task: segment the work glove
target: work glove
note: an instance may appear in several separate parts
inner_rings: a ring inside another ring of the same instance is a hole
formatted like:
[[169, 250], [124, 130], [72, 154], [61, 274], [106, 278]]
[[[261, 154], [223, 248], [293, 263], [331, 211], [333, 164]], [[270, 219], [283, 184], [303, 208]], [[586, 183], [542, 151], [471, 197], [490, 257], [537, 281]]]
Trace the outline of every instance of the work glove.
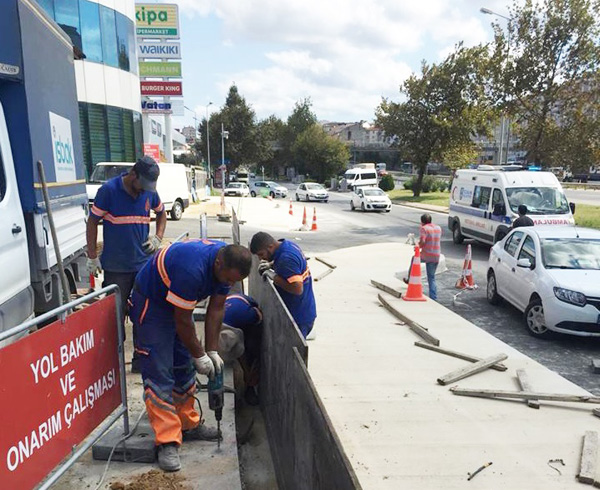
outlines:
[[261, 260], [258, 266], [258, 271], [261, 275], [267, 270], [272, 268], [273, 267], [273, 263], [272, 261], [270, 262], [265, 260]]
[[144, 252], [147, 254], [152, 254], [157, 251], [160, 247], [162, 243], [162, 239], [156, 235], [153, 235], [146, 240], [143, 245]]
[[208, 351], [207, 354], [211, 360], [214, 366], [215, 372], [215, 374], [218, 374], [222, 372], [223, 368], [224, 362], [220, 356], [219, 355], [217, 351]]
[[102, 271], [102, 267], [100, 261], [101, 260], [98, 257], [94, 258], [87, 258], [87, 262], [86, 264], [89, 274], [94, 275], [94, 277], [98, 273]]
[[262, 277], [264, 281], [265, 280], [268, 278], [274, 281], [276, 275], [275, 271], [271, 269], [267, 269], [262, 273]]
[[213, 362], [209, 356], [205, 353], [204, 355], [199, 358], [193, 358], [192, 361], [196, 370], [200, 374], [202, 374], [207, 376], [213, 380], [215, 371], [215, 366]]

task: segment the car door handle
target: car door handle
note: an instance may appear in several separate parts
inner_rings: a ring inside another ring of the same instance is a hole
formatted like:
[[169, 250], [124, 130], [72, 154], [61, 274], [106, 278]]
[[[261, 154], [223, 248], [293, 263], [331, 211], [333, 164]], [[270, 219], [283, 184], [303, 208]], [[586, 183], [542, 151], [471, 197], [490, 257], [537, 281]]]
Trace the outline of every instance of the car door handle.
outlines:
[[12, 228], [12, 232], [13, 234], [17, 234], [22, 232], [22, 229], [20, 225], [14, 224]]
[[501, 262], [501, 258], [497, 258], [497, 262]]

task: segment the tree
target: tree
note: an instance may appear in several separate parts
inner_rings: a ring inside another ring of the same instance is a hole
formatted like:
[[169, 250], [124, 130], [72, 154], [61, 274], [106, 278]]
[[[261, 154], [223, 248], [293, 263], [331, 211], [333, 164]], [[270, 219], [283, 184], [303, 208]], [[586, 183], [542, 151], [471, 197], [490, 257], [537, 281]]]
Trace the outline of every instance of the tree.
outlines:
[[348, 148], [340, 141], [328, 135], [319, 124], [312, 124], [299, 134], [291, 150], [298, 160], [302, 161], [304, 170], [312, 176], [314, 176], [318, 182], [324, 182], [329, 178], [338, 174], [344, 167], [349, 158], [350, 154]]
[[312, 103], [310, 98], [304, 98], [296, 103], [292, 112], [288, 118], [285, 128], [282, 135], [282, 158], [291, 164], [295, 166], [300, 173], [307, 171], [303, 166], [303, 161], [292, 150], [292, 148], [300, 134], [301, 134], [310, 127], [317, 124], [317, 116], [311, 111]]
[[429, 65], [423, 61], [420, 77], [414, 74], [405, 81], [400, 90], [407, 97], [405, 102], [397, 103], [384, 99], [376, 110], [376, 124], [382, 127], [387, 135], [394, 138], [394, 144], [405, 157], [409, 158], [417, 169], [417, 177], [413, 190], [415, 197], [420, 195], [423, 179], [428, 164], [432, 159], [447, 160], [449, 155], [466, 154], [473, 151], [476, 147], [471, 137], [477, 134], [488, 134], [491, 120], [494, 115], [486, 89], [485, 76], [488, 70], [489, 58], [487, 46], [481, 45], [471, 48], [465, 48], [461, 44], [439, 65]]
[[[546, 0], [540, 1], [526, 0], [522, 5], [515, 3], [511, 9], [506, 34], [496, 23], [494, 58], [496, 65], [503, 68], [496, 71], [495, 86], [506, 110], [517, 123], [516, 127], [523, 147], [527, 150], [527, 160], [548, 166], [560, 165], [569, 160], [569, 155], [564, 153], [574, 148], [583, 148], [588, 154], [598, 143], [598, 139], [590, 143], [588, 131], [576, 131], [577, 126], [581, 124], [589, 129], [593, 126], [598, 114], [597, 96], [599, 85], [595, 83], [590, 84], [590, 78], [598, 71], [600, 64], [600, 0]], [[596, 93], [596, 109], [590, 106], [590, 95]]]
[[257, 130], [260, 150], [260, 157], [257, 161], [257, 166], [264, 167], [267, 175], [277, 175], [277, 171], [278, 167], [285, 164], [285, 160], [282, 156], [282, 146], [281, 142], [284, 137], [286, 129], [286, 124], [280, 119], [273, 114], [266, 119], [259, 122]]

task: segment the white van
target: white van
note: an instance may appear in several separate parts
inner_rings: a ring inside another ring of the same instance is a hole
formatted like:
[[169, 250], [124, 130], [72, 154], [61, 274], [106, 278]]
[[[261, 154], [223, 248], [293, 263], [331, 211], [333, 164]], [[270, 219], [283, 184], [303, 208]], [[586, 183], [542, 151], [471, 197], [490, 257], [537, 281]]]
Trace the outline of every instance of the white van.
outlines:
[[460, 244], [466, 236], [491, 245], [502, 239], [509, 231], [513, 222], [518, 216], [518, 206], [522, 204], [527, 206], [528, 214], [535, 224], [544, 225], [574, 225], [573, 213], [576, 205], [568, 202], [561, 186], [555, 175], [549, 172], [514, 170], [507, 168], [488, 166], [481, 166], [475, 170], [458, 170], [452, 183], [448, 221], [448, 228], [452, 231], [454, 243]]
[[355, 187], [362, 186], [377, 186], [378, 182], [377, 178], [377, 174], [373, 163], [373, 168], [363, 168], [355, 167], [350, 169], [345, 172], [344, 177], [347, 183], [348, 189], [352, 191]]
[[[160, 171], [160, 175], [157, 184], [157, 191], [165, 207], [165, 211], [169, 213], [171, 218], [176, 221], [181, 219], [184, 211], [189, 206], [190, 198], [186, 168], [183, 164], [159, 163]], [[90, 178], [86, 188], [90, 205], [93, 204], [97, 191], [103, 183], [112, 178], [130, 170], [134, 164], [129, 162], [99, 162], [96, 166]]]

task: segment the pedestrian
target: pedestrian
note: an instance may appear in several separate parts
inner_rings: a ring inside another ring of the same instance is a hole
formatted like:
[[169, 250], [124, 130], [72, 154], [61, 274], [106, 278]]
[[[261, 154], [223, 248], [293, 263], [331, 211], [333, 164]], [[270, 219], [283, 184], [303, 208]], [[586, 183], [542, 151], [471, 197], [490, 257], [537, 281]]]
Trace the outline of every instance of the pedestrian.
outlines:
[[264, 232], [258, 232], [251, 238], [250, 251], [261, 259], [259, 270], [263, 278], [267, 277], [273, 281], [282, 299], [299, 328], [305, 339], [312, 330], [316, 316], [316, 305], [313, 291], [312, 278], [305, 256], [299, 246], [293, 242], [284, 239], [277, 241], [270, 235]]
[[[132, 295], [131, 317], [138, 330], [135, 348], [139, 355], [144, 389], [144, 399], [150, 422], [155, 434], [159, 467], [166, 471], [177, 471], [181, 468], [178, 451], [183, 440], [218, 440], [221, 436], [214, 427], [206, 427], [194, 405], [196, 389], [196, 372], [212, 378], [222, 370], [223, 362], [218, 353], [219, 337], [226, 298], [232, 285], [248, 276], [253, 258], [247, 248], [237, 245], [227, 245], [220, 241], [190, 240], [176, 243], [162, 249], [138, 272]], [[201, 343], [196, 334], [193, 313], [196, 303], [209, 297], [204, 328], [205, 345]]]
[[[120, 286], [122, 321], [124, 321], [127, 309], [127, 300], [130, 295], [136, 275], [151, 255], [159, 249], [164, 235], [167, 220], [163, 205], [156, 190], [156, 186], [160, 171], [159, 166], [150, 156], [144, 156], [135, 163], [131, 170], [109, 180], [100, 187], [95, 198], [88, 220], [86, 233], [87, 243], [87, 266], [90, 273], [94, 275], [103, 270], [104, 276], [103, 287], [113, 284]], [[98, 223], [103, 220], [103, 249], [100, 259], [97, 254]], [[150, 235], [150, 209], [156, 214], [156, 231], [154, 235]], [[132, 372], [139, 372], [138, 357], [134, 354], [132, 361]], [[133, 338], [134, 344], [137, 332], [134, 325]]]
[[522, 204], [518, 206], [518, 211], [519, 217], [514, 221], [512, 225], [512, 229], [520, 227], [534, 226], [533, 220], [527, 215], [528, 209], [526, 205]]
[[244, 379], [246, 387], [244, 398], [249, 405], [258, 405], [258, 395], [256, 389], [259, 381], [260, 363], [260, 350], [262, 338], [262, 313], [257, 302], [252, 297], [242, 294], [232, 294], [227, 297], [225, 304], [225, 310], [223, 324], [234, 328], [239, 329], [243, 332], [244, 344], [244, 354], [239, 358], [240, 364], [244, 373]]
[[420, 238], [419, 243], [421, 250], [421, 261], [425, 264], [429, 289], [429, 297], [433, 300], [437, 300], [437, 287], [435, 275], [440, 258], [441, 250], [441, 236], [442, 232], [440, 226], [433, 223], [431, 215], [426, 213], [421, 216]]

